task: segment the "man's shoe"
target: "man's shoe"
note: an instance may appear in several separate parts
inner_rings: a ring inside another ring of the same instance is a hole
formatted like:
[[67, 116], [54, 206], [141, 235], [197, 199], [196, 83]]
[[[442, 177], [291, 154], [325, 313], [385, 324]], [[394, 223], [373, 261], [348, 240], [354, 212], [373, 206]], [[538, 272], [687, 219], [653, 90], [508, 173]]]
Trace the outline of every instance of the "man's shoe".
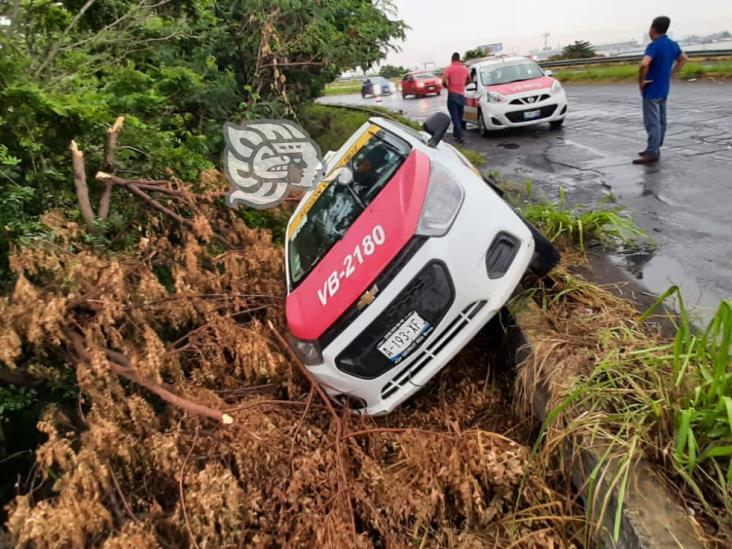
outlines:
[[640, 158], [633, 160], [633, 164], [640, 165], [652, 164], [658, 162], [660, 156], [656, 155], [643, 154]]
[[642, 150], [644, 151], [638, 152], [638, 156], [643, 156], [647, 154], [647, 150]]
[[464, 144], [465, 141], [464, 138], [460, 137], [462, 138], [460, 138], [455, 141], [459, 144]]

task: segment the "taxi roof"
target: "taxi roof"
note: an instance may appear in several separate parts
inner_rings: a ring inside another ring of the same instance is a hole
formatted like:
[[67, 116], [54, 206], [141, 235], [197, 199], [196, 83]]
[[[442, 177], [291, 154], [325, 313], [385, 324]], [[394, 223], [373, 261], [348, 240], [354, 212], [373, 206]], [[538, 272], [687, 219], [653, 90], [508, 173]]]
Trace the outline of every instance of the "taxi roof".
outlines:
[[474, 60], [469, 62], [468, 66], [471, 67], [481, 66], [479, 67], [497, 65], [505, 63], [509, 63], [523, 61], [534, 61], [528, 57], [520, 56], [492, 56], [488, 57]]

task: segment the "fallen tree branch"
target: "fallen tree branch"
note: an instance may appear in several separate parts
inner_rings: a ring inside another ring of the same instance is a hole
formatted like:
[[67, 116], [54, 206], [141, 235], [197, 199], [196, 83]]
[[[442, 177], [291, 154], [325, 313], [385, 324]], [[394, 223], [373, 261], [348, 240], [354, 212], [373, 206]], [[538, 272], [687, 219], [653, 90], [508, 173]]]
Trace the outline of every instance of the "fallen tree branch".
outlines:
[[334, 408], [330, 399], [311, 374], [286, 340], [274, 326], [272, 322], [268, 320], [267, 324], [280, 343], [290, 354], [294, 359], [297, 366], [315, 390], [329, 411], [335, 423], [335, 447], [338, 471], [342, 481], [338, 487], [338, 491], [343, 490], [345, 494], [345, 503], [350, 521], [354, 544], [356, 547], [358, 536], [355, 521], [355, 513], [353, 507], [349, 486], [349, 482], [342, 443], [343, 427], [343, 423]]
[[[110, 182], [124, 188], [136, 196], [155, 209], [167, 215], [173, 219], [186, 226], [195, 232], [195, 226], [193, 221], [182, 216], [153, 198], [139, 187], [143, 184], [147, 186], [168, 183], [168, 181], [142, 180], [127, 180], [105, 172], [101, 171], [94, 176], [97, 180], [105, 183]], [[229, 249], [234, 247], [229, 241], [214, 231], [212, 236], [220, 243]], [[156, 189], [150, 190], [167, 192], [169, 194], [174, 191], [167, 189]], [[181, 192], [180, 197], [184, 196]]]
[[85, 170], [84, 154], [78, 147], [73, 139], [70, 145], [72, 160], [74, 184], [82, 218], [87, 226], [91, 229], [95, 229], [95, 216], [90, 203]]
[[159, 202], [143, 191], [135, 184], [107, 173], [100, 171], [94, 176], [97, 180], [105, 183], [110, 182], [122, 186], [130, 192], [140, 198], [146, 203], [155, 209], [167, 215], [180, 223], [185, 225], [192, 229], [194, 228], [193, 222], [183, 217]]
[[294, 360], [298, 368], [317, 392], [319, 396], [328, 409], [335, 421], [340, 425], [340, 418], [333, 407], [331, 399], [326, 395], [323, 389], [313, 377], [311, 373], [310, 373], [287, 341], [274, 326], [272, 322], [269, 319], [267, 322], [268, 326], [284, 349], [286, 349]]
[[[192, 414], [208, 417], [226, 425], [232, 424], [234, 420], [232, 416], [219, 410], [191, 401], [174, 393], [160, 384], [142, 379], [132, 365], [130, 360], [125, 355], [105, 348], [105, 353], [111, 371], [143, 387], [169, 403]], [[83, 336], [77, 331], [66, 327], [64, 331], [79, 358], [85, 362], [91, 363], [92, 359], [91, 353], [87, 350]]]
[[186, 468], [199, 437], [199, 429], [197, 425], [194, 439], [183, 463], [179, 475], [179, 494], [181, 506], [189, 539], [192, 544], [196, 549], [201, 549], [197, 542], [190, 524], [186, 508], [184, 487]]
[[162, 186], [170, 185], [172, 181], [166, 180], [142, 179], [128, 179], [122, 178], [114, 174], [103, 171], [99, 171], [96, 175], [95, 178], [100, 181], [122, 186], [133, 185], [139, 186], [143, 185], [150, 186]]

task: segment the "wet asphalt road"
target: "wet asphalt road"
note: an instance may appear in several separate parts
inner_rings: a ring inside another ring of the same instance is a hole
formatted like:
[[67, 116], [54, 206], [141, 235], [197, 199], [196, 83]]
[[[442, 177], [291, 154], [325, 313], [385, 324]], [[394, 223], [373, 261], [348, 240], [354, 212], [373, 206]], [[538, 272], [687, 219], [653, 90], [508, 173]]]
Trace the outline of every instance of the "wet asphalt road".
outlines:
[[[543, 194], [556, 198], [560, 187], [565, 188], [569, 204], [593, 204], [608, 199], [621, 206], [656, 241], [653, 250], [616, 258], [653, 293], [661, 293], [674, 283], [681, 286], [686, 303], [696, 306], [701, 316], [708, 318], [723, 299], [732, 297], [732, 82], [674, 82], [668, 108], [669, 126], [661, 162], [654, 166], [633, 166], [630, 161], [646, 146], [641, 117], [641, 104], [635, 84], [619, 84], [566, 86], [570, 112], [561, 130], [550, 130], [548, 126], [500, 132], [488, 138], [481, 138], [475, 128], [466, 131], [466, 146], [482, 152], [488, 160], [487, 169], [500, 172], [505, 179], [522, 182], [530, 178]], [[386, 96], [380, 103], [354, 95], [322, 98], [323, 103], [381, 105], [421, 121], [434, 112], [445, 111], [446, 96], [403, 100], [400, 95]]]

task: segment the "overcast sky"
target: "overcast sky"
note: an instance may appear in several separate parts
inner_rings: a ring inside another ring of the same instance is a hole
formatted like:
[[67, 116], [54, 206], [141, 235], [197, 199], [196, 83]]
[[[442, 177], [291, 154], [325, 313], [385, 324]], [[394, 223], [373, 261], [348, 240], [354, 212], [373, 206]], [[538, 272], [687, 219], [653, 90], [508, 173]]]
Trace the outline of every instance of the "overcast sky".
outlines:
[[411, 28], [404, 43], [400, 43], [403, 52], [390, 54], [387, 63], [410, 66], [433, 60], [440, 66], [448, 62], [451, 51], [463, 51], [482, 44], [503, 42], [506, 53], [526, 54], [529, 50], [543, 47], [543, 33], [550, 32], [549, 46], [554, 47], [578, 40], [587, 40], [597, 43], [642, 39], [655, 15], [668, 15], [672, 20], [670, 32], [679, 38], [692, 34], [703, 34], [726, 30], [732, 31], [732, 0], [604, 0], [600, 1], [582, 0], [551, 1], [547, 0], [395, 0], [399, 15]]

